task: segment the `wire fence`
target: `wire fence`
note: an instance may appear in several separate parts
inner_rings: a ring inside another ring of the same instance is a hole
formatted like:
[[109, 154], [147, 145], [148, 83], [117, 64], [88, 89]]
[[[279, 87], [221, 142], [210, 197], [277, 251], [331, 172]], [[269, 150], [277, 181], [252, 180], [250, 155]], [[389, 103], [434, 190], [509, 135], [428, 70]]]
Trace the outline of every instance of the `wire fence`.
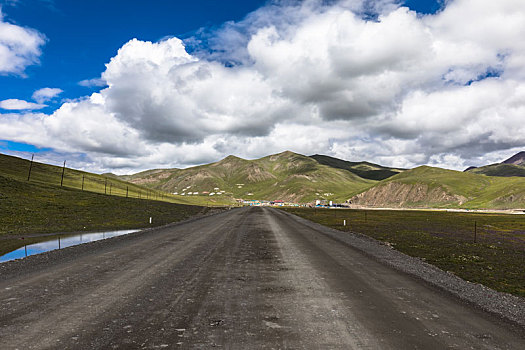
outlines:
[[61, 167], [35, 162], [33, 156], [27, 169], [27, 181], [68, 188], [108, 195], [132, 198], [167, 201], [173, 201], [173, 196], [166, 192], [147, 188], [118, 179], [111, 175], [108, 176], [93, 174], [66, 167], [66, 161]]

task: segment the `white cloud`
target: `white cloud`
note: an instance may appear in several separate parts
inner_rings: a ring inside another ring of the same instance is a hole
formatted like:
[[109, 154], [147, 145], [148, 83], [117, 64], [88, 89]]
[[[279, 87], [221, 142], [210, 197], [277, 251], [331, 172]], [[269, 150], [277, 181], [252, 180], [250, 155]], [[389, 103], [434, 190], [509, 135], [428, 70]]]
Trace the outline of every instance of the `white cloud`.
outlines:
[[86, 79], [79, 82], [78, 81], [78, 85], [86, 87], [103, 87], [107, 86], [107, 84], [103, 79], [99, 78], [94, 78], [92, 79]]
[[44, 104], [39, 104], [17, 99], [8, 99], [6, 100], [0, 101], [0, 107], [1, 109], [10, 110], [33, 110], [45, 108], [47, 106]]
[[56, 97], [63, 92], [63, 90], [58, 88], [43, 88], [38, 90], [33, 93], [32, 98], [36, 101], [41, 104], [49, 101]]
[[460, 169], [468, 165], [478, 165], [525, 146], [525, 69], [522, 63], [525, 56], [525, 3], [520, 1], [455, 0], [435, 15], [421, 16], [390, 1], [375, 2], [348, 0], [327, 5], [312, 0], [284, 5], [271, 4], [251, 14], [241, 23], [228, 23], [209, 40], [213, 48], [223, 48], [211, 54], [198, 50], [190, 54], [179, 39], [173, 38], [154, 43], [133, 39], [123, 46], [107, 66], [101, 78], [108, 87], [88, 98], [65, 104], [51, 116], [27, 114], [0, 119], [0, 138], [33, 143], [62, 151], [85, 152], [98, 162], [97, 168], [141, 169], [162, 166], [186, 166], [214, 160], [231, 153], [249, 158], [289, 149], [306, 154], [325, 153], [351, 160], [367, 160], [400, 167], [429, 163]]
[[6, 22], [0, 6], [0, 74], [16, 74], [23, 75], [25, 68], [30, 65], [38, 64], [41, 53], [41, 47], [45, 42], [45, 37], [34, 29], [26, 28]]

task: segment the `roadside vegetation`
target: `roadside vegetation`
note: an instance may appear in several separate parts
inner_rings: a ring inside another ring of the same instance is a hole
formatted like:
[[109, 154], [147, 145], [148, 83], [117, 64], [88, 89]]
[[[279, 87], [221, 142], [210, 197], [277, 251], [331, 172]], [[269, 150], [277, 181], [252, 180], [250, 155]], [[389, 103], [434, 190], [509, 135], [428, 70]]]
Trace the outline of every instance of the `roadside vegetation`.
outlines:
[[[0, 174], [0, 255], [34, 241], [41, 241], [50, 237], [34, 237], [29, 240], [28, 236], [38, 236], [44, 234], [53, 233], [90, 232], [96, 231], [141, 228], [161, 225], [182, 220], [203, 211], [208, 209], [204, 207], [183, 205], [158, 201], [120, 197], [88, 192], [84, 192], [74, 189], [27, 182], [10, 179]], [[152, 226], [148, 223], [152, 216]]]
[[[169, 195], [152, 191], [146, 194], [147, 189], [115, 179], [107, 180], [102, 176], [70, 169], [65, 169], [64, 186], [60, 186], [61, 176], [61, 169], [45, 164], [33, 164], [30, 181], [27, 181], [29, 162], [19, 158], [0, 155], [0, 255], [25, 245], [49, 239], [48, 234], [98, 231], [142, 228], [161, 225], [182, 220], [199, 213], [207, 211], [207, 207], [170, 203]], [[84, 192], [79, 186], [83, 175], [84, 177]], [[112, 183], [110, 196], [108, 183]], [[126, 188], [129, 192], [126, 199]], [[148, 223], [151, 216], [152, 224]]]
[[[435, 211], [369, 210], [355, 210], [286, 208], [284, 210], [312, 221], [343, 231], [352, 231], [370, 236], [406, 254], [419, 258], [444, 270], [449, 271], [466, 280], [482, 284], [499, 291], [525, 297], [525, 271], [523, 267], [525, 260], [525, 215], [515, 215], [472, 213], [458, 213]], [[346, 226], [342, 225], [346, 219]]]

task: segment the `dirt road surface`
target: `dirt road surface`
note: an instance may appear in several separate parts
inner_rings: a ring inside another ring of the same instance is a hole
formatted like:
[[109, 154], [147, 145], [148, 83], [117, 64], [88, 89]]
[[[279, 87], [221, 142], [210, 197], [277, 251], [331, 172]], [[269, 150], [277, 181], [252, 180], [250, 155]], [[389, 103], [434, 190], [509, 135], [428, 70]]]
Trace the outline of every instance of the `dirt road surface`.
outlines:
[[208, 349], [212, 348], [241, 349], [525, 349], [525, 338], [523, 329], [478, 310], [415, 278], [396, 271], [327, 234], [320, 228], [313, 228], [295, 217], [274, 209], [242, 208], [183, 223], [93, 244], [69, 248], [7, 264], [0, 268], [0, 349]]

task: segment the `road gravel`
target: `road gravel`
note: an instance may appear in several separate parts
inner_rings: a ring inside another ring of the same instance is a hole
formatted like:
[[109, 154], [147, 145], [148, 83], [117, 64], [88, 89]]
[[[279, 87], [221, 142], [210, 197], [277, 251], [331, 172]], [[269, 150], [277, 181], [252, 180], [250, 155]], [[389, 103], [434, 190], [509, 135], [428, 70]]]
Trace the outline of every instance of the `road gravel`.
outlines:
[[[242, 208], [159, 228], [34, 256], [0, 265], [0, 349], [208, 349], [216, 347], [230, 349], [525, 349], [525, 334], [522, 299], [494, 292], [458, 279], [421, 262], [403, 255], [366, 237], [332, 230], [275, 209], [265, 208]], [[462, 290], [475, 296], [462, 297]], [[493, 300], [480, 302], [485, 297]]]

